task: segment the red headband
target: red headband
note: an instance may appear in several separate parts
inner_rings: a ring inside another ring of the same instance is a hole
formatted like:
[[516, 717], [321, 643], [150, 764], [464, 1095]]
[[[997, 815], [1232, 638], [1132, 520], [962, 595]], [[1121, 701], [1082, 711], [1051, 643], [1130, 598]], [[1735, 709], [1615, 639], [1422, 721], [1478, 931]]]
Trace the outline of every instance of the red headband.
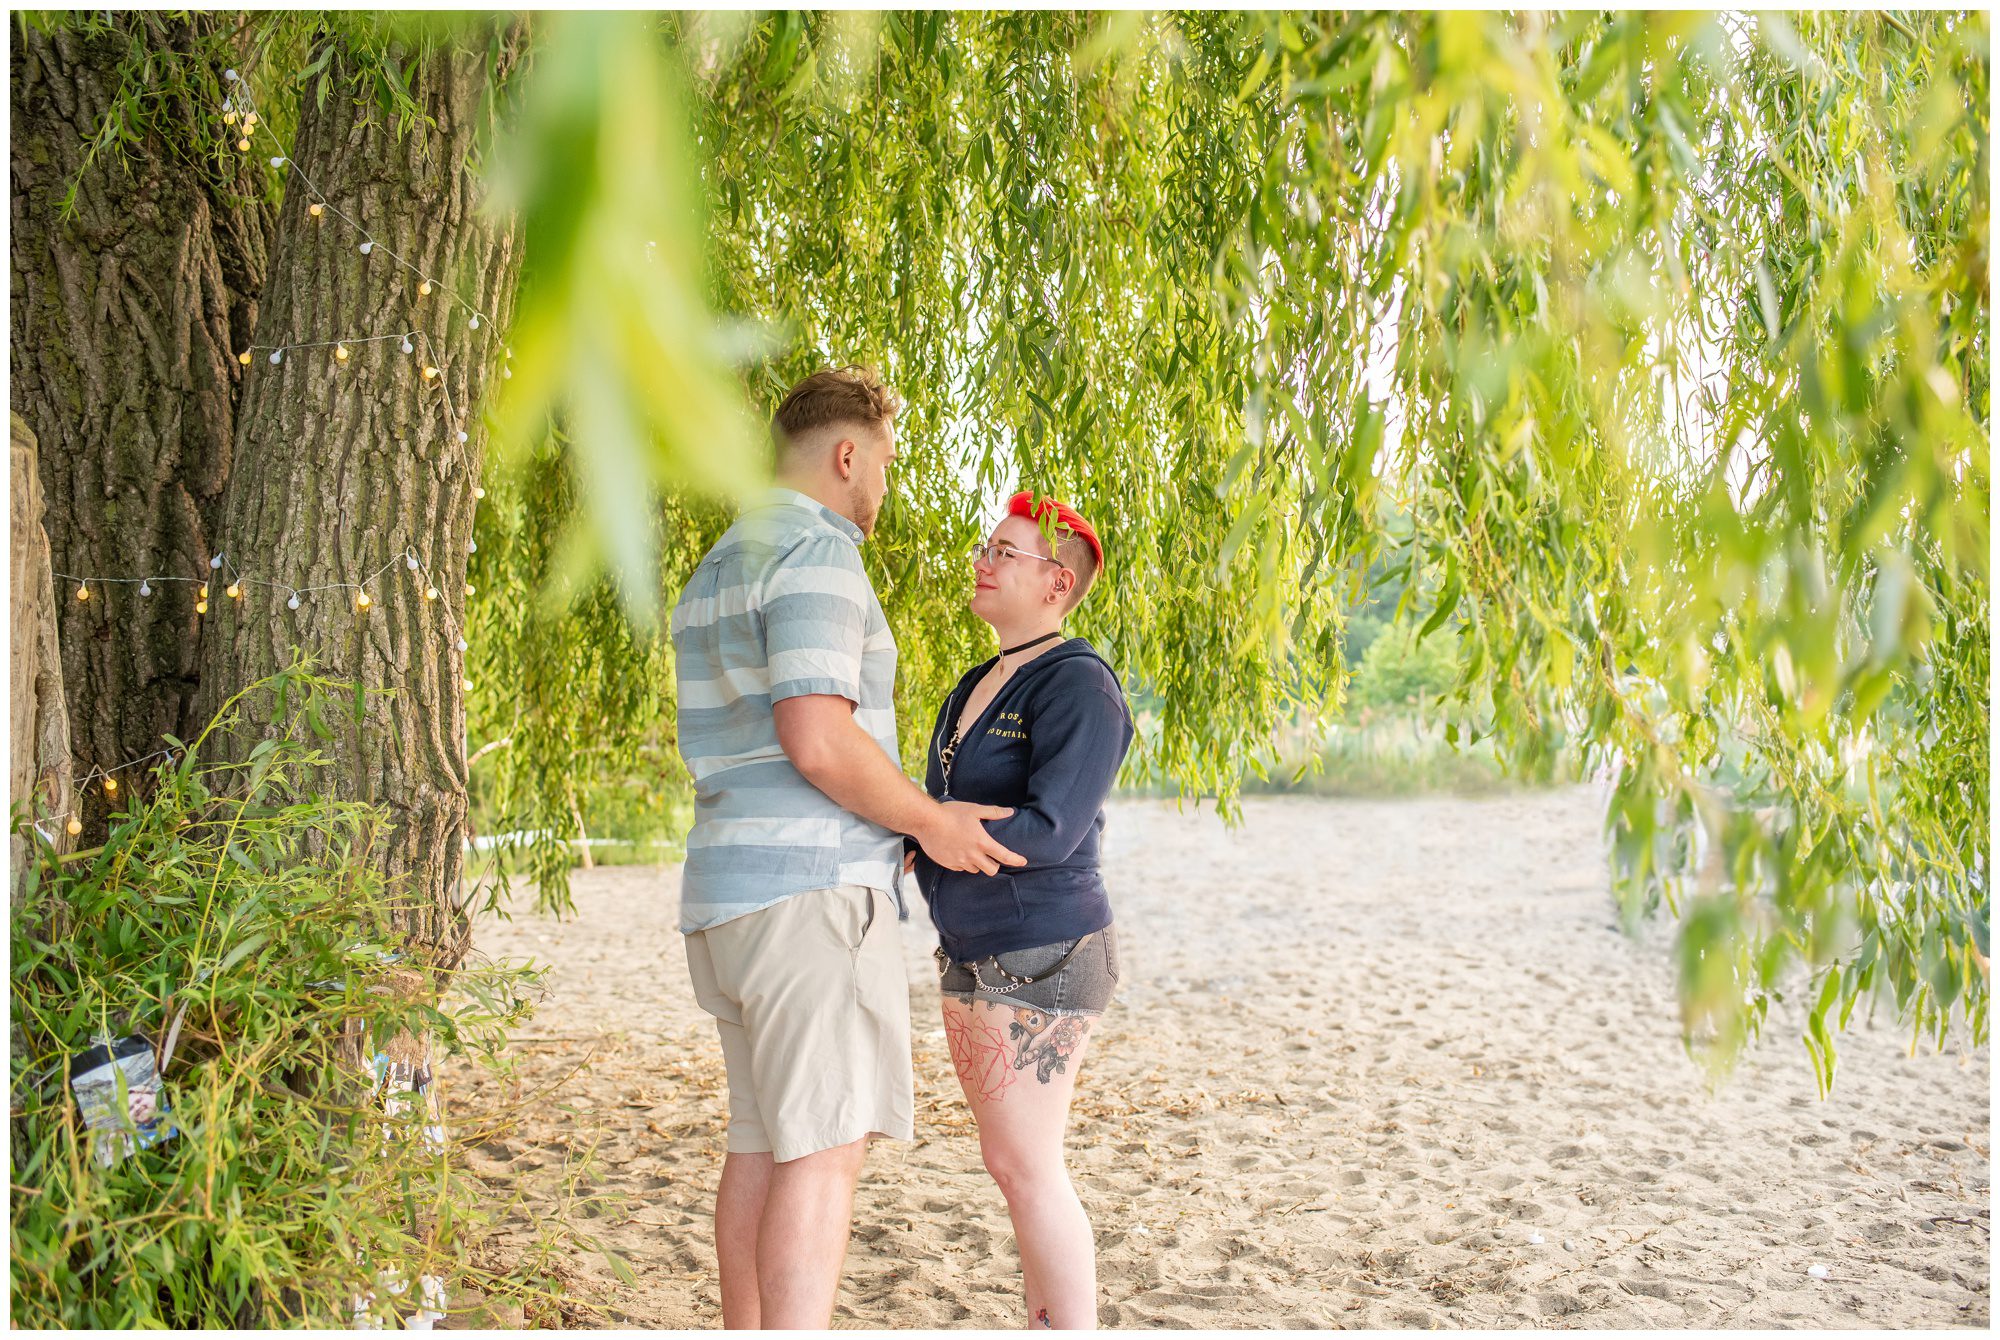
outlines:
[[1071, 506], [1052, 498], [1045, 498], [1036, 503], [1032, 491], [1024, 490], [1012, 496], [1008, 504], [1008, 514], [1025, 517], [1038, 523], [1053, 508], [1059, 525], [1083, 539], [1093, 551], [1100, 569], [1104, 566], [1103, 552], [1100, 540], [1092, 527]]

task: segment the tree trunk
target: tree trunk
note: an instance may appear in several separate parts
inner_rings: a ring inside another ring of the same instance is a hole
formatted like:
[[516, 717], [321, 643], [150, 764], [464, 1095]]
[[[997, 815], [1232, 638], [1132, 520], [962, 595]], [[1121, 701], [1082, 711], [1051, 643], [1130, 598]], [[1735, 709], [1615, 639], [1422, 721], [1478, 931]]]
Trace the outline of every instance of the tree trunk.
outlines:
[[[12, 65], [12, 403], [37, 437], [54, 571], [75, 576], [193, 576], [205, 569], [212, 520], [230, 468], [238, 367], [232, 352], [246, 342], [262, 280], [263, 214], [252, 200], [260, 189], [246, 162], [229, 181], [151, 133], [86, 165], [90, 142], [120, 96], [121, 66], [139, 40], [162, 58], [185, 60], [218, 49], [216, 16], [203, 14], [184, 22], [132, 13], [104, 32], [16, 30]], [[93, 586], [90, 601], [75, 600], [76, 582], [58, 578], [56, 606], [72, 736], [80, 769], [111, 767], [159, 748], [162, 731], [184, 732], [199, 661], [192, 586], [160, 583], [148, 599], [133, 585]], [[214, 110], [192, 106], [167, 82], [155, 124], [171, 126]], [[86, 842], [101, 840], [110, 803], [96, 786], [82, 800]], [[75, 182], [75, 213], [62, 218], [62, 201]]]
[[11, 414], [10, 581], [10, 805], [21, 804], [24, 824], [11, 833], [11, 906], [18, 908], [31, 853], [44, 843], [28, 835], [30, 826], [37, 826], [57, 852], [71, 850], [74, 842], [64, 823], [71, 806], [71, 749], [56, 631], [55, 598], [50, 576], [49, 548], [42, 522], [43, 506], [34, 435], [20, 416]]
[[[514, 226], [477, 213], [470, 163], [492, 108], [486, 53], [447, 49], [405, 66], [411, 95], [431, 122], [398, 136], [382, 109], [341, 92], [303, 101], [239, 423], [235, 467], [224, 494], [216, 545], [229, 561], [211, 585], [198, 700], [204, 716], [241, 686], [311, 654], [322, 672], [366, 687], [365, 719], [333, 721], [334, 792], [386, 806], [396, 821], [380, 863], [401, 889], [404, 923], [439, 970], [458, 964], [470, 934], [457, 898], [468, 797], [460, 639], [482, 437], [475, 414], [498, 370], [521, 257]], [[333, 37], [332, 89], [352, 89], [349, 50]], [[286, 349], [274, 365], [265, 347], [348, 340], [344, 362], [330, 346]], [[400, 255], [436, 285], [427, 297]], [[420, 332], [413, 355], [402, 352], [400, 337], [403, 332]], [[225, 594], [232, 574], [244, 578], [240, 599]], [[365, 582], [369, 608], [357, 608], [357, 587]], [[468, 306], [486, 314], [473, 329]]]

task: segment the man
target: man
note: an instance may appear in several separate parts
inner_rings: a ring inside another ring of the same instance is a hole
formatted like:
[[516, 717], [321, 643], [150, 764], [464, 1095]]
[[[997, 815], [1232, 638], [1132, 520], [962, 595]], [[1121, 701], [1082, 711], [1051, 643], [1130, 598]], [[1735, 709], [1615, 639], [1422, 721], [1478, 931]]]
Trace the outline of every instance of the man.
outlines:
[[831, 1319], [862, 1157], [869, 1137], [913, 1138], [913, 1093], [907, 990], [895, 921], [908, 917], [900, 893], [902, 836], [909, 833], [940, 866], [991, 873], [1023, 862], [981, 826], [1011, 809], [934, 801], [900, 771], [892, 693], [897, 649], [858, 554], [887, 494], [898, 399], [870, 370], [851, 367], [814, 373], [791, 390], [774, 416], [777, 484], [731, 527], [697, 567], [673, 612], [680, 750], [696, 783], [696, 810], [683, 877], [681, 926], [697, 1000], [717, 1021], [728, 1076], [730, 1123], [715, 1218], [725, 1327], [825, 1328]]

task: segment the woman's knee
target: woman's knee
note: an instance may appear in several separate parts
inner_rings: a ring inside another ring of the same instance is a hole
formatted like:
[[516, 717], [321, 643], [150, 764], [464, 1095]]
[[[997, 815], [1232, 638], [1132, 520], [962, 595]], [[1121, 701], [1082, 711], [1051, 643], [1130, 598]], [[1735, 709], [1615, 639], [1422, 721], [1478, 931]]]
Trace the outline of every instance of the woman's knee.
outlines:
[[986, 1170], [1009, 1201], [1020, 1195], [1034, 1195], [1037, 1191], [1053, 1189], [1067, 1184], [1067, 1174], [1059, 1154], [1037, 1153], [998, 1141], [982, 1143], [982, 1157]]

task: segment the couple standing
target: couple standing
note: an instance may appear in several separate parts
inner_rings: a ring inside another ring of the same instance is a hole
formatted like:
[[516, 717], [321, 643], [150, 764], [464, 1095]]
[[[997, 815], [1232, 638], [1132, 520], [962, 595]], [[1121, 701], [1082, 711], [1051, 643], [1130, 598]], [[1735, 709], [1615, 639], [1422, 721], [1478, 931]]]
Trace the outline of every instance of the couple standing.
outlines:
[[[730, 1123], [714, 1221], [726, 1328], [824, 1328], [829, 1322], [849, 1236], [853, 1195], [868, 1139], [914, 1137], [909, 1002], [896, 922], [908, 917], [902, 877], [913, 871], [939, 932], [940, 1004], [953, 1062], [978, 1127], [983, 1161], [1005, 1196], [1016, 1235], [1030, 1326], [1085, 1329], [1096, 1325], [1093, 1231], [1063, 1167], [1063, 1131], [1092, 1020], [1104, 1011], [1119, 973], [1110, 909], [1098, 868], [1102, 807], [1134, 732], [1117, 676], [1084, 640], [1060, 632], [1104, 563], [1097, 534], [1068, 506], [1018, 493], [986, 543], [972, 546], [972, 610], [996, 630], [1000, 654], [969, 669], [938, 711], [923, 789], [901, 773], [893, 699], [897, 648], [858, 554], [890, 486], [898, 397], [865, 368], [816, 372], [792, 389], [774, 416], [777, 484], [724, 534], [693, 573], [673, 613], [680, 750], [695, 781], [696, 805], [683, 876], [681, 928], [697, 1000], [716, 1019], [727, 1071]], [[1053, 544], [1039, 523], [1053, 511]]]

